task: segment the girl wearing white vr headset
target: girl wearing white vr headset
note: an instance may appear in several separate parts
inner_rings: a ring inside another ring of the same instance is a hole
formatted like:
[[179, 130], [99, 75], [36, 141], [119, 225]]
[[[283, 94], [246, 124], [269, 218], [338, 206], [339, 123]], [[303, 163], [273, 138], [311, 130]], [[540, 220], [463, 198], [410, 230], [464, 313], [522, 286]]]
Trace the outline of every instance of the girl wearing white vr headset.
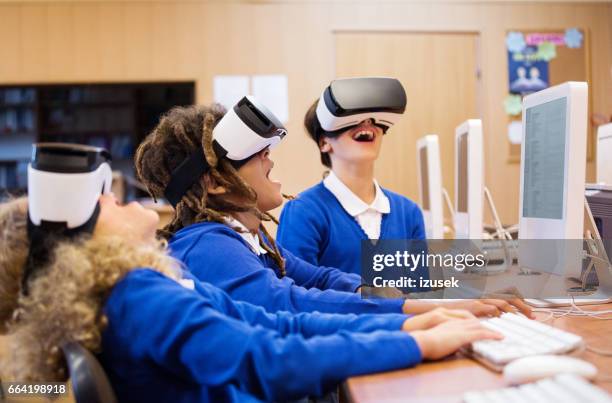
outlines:
[[286, 132], [278, 119], [254, 98], [245, 97], [226, 113], [220, 106], [175, 108], [162, 118], [159, 124], [137, 149], [135, 161], [138, 177], [148, 188], [153, 197], [164, 197], [175, 206], [175, 213], [171, 222], [161, 232], [168, 240], [173, 255], [184, 263], [196, 277], [224, 289], [235, 299], [259, 305], [270, 311], [348, 313], [402, 313], [406, 302], [401, 299], [364, 299], [356, 292], [361, 285], [361, 276], [342, 272], [336, 269], [311, 265], [287, 252], [267, 233], [262, 221], [275, 219], [267, 213], [282, 204], [281, 184], [269, 177], [274, 165], [269, 149], [280, 142]]
[[382, 188], [374, 178], [374, 167], [379, 155], [384, 135], [403, 114], [406, 106], [406, 94], [400, 82], [393, 78], [368, 77], [334, 80], [307, 112], [304, 121], [307, 132], [319, 147], [321, 162], [331, 171], [322, 182], [304, 191], [294, 200], [287, 203], [281, 215], [278, 237], [288, 250], [311, 263], [332, 266], [350, 273], [361, 273], [359, 258], [361, 241], [368, 239], [425, 239], [425, 234], [422, 213], [417, 205], [405, 197]]
[[[220, 290], [208, 284], [200, 282], [181, 270], [179, 263], [167, 255], [164, 245], [154, 238], [158, 216], [135, 202], [121, 207], [109, 193], [110, 169], [106, 152], [97, 148], [65, 145], [37, 145], [28, 175], [29, 197], [0, 204], [0, 334], [8, 335], [8, 352], [0, 358], [0, 370], [5, 380], [24, 382], [66, 381], [68, 373], [62, 351], [76, 342], [96, 354], [104, 367], [119, 401], [134, 402], [247, 402], [295, 399], [307, 395], [320, 395], [349, 376], [413, 366], [423, 359], [440, 358], [475, 340], [501, 338], [499, 334], [486, 330], [469, 312], [448, 310], [421, 316], [419, 324], [403, 315], [268, 314], [262, 308], [244, 303], [236, 303]], [[46, 187], [41, 178], [54, 184]]]
[[[361, 241], [369, 239], [411, 239], [423, 240], [425, 236], [423, 217], [420, 208], [408, 198], [381, 187], [374, 178], [375, 163], [378, 158], [384, 135], [403, 114], [406, 106], [406, 94], [400, 82], [394, 78], [367, 77], [334, 80], [306, 113], [304, 123], [307, 132], [318, 146], [322, 163], [331, 170], [322, 182], [302, 192], [297, 198], [286, 203], [280, 217], [277, 239], [287, 250], [311, 264], [334, 267], [349, 273], [360, 273]], [[466, 309], [478, 315], [497, 315], [502, 311], [515, 311], [509, 302], [526, 314], [531, 315], [531, 309], [519, 299], [509, 300], [482, 299], [478, 301], [463, 301], [443, 305]], [[438, 306], [434, 303], [413, 300], [405, 311], [412, 313], [423, 312]], [[417, 277], [427, 274], [415, 272]]]

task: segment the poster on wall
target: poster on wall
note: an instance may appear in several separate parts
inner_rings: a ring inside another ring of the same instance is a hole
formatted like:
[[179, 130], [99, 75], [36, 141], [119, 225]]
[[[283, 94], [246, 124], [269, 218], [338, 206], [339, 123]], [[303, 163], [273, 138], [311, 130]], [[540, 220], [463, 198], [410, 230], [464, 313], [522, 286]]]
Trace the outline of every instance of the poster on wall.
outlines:
[[[508, 64], [507, 94], [502, 101], [505, 112], [509, 118], [507, 132], [510, 152], [509, 159], [512, 163], [520, 161], [521, 125], [522, 100], [524, 96], [567, 81], [585, 81], [590, 82], [588, 43], [585, 37], [585, 31], [577, 28], [554, 30], [532, 30], [524, 31], [512, 30], [506, 33], [505, 46]], [[591, 146], [588, 146], [588, 155], [591, 155]]]
[[557, 57], [558, 48], [563, 47], [570, 49], [581, 49], [583, 40], [583, 33], [576, 28], [571, 28], [561, 32], [532, 32], [526, 33], [514, 31], [508, 32], [506, 39], [506, 44], [508, 60], [509, 93], [523, 95], [550, 87], [549, 72], [549, 63]]
[[509, 52], [509, 58], [508, 62], [509, 68], [509, 92], [515, 94], [524, 94], [532, 92], [539, 91], [548, 87], [549, 83], [548, 61], [540, 59], [536, 47], [532, 46], [527, 46], [520, 52]]

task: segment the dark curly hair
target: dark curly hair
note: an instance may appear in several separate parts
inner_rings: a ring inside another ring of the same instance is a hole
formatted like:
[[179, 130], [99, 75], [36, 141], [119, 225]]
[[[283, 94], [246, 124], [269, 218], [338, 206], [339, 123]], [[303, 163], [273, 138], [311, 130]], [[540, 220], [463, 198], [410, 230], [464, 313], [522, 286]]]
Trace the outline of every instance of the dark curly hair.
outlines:
[[[225, 108], [217, 103], [210, 106], [199, 106], [175, 107], [162, 116], [158, 124], [139, 146], [135, 155], [135, 165], [138, 178], [147, 188], [151, 196], [156, 199], [164, 197], [164, 192], [170, 180], [172, 172], [187, 158], [196, 152], [201, 151], [211, 169], [201, 179], [193, 184], [176, 206], [171, 222], [158, 232], [161, 236], [168, 239], [182, 228], [199, 222], [210, 221], [226, 224], [226, 218], [233, 212], [252, 212], [263, 221], [271, 221], [278, 223], [277, 219], [266, 212], [259, 211], [256, 205], [257, 199], [256, 192], [238, 175], [237, 171], [226, 158], [219, 158], [213, 148], [213, 129], [226, 112]], [[262, 224], [260, 228], [270, 244], [260, 241], [262, 246], [279, 267], [280, 275], [285, 276], [285, 263], [274, 240]], [[208, 194], [207, 189], [207, 181], [213, 181], [228, 190], [223, 194]], [[240, 228], [233, 228], [240, 232]]]

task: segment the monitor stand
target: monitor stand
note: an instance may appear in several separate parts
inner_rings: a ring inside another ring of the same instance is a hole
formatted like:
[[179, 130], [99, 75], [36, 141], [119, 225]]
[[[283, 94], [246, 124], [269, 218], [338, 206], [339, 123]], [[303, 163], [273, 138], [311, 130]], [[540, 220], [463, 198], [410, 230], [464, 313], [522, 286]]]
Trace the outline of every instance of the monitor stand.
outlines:
[[[575, 305], [598, 305], [612, 302], [612, 266], [609, 260], [586, 198], [584, 202], [585, 224], [585, 241], [587, 245], [587, 256], [590, 260], [586, 270], [582, 273], [580, 281], [583, 285], [576, 287], [572, 287], [567, 290], [568, 295], [577, 297], [588, 295], [588, 298], [572, 298], [534, 299], [525, 299], [527, 303], [535, 307], [559, 307]], [[592, 288], [587, 287], [587, 278], [593, 269], [596, 271], [599, 284], [596, 291], [592, 292]]]

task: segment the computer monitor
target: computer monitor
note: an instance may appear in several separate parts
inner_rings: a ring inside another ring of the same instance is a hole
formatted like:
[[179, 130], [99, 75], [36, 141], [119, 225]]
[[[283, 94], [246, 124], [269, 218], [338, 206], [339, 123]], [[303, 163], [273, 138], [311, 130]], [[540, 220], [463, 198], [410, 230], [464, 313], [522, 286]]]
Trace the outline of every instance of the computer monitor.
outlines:
[[596, 180], [598, 184], [612, 186], [612, 122], [604, 125], [599, 126], [597, 138], [598, 138], [597, 147], [597, 165]]
[[417, 142], [417, 157], [419, 177], [419, 192], [425, 224], [426, 234], [428, 239], [444, 239], [444, 233], [441, 168], [438, 135], [431, 134], [421, 138]]
[[[585, 82], [567, 82], [527, 96], [523, 99], [522, 118], [523, 130], [521, 156], [519, 219], [519, 240], [583, 240], [587, 125], [588, 87]], [[559, 243], [556, 247], [556, 256], [549, 256], [544, 248], [545, 242], [520, 242], [519, 255], [519, 264], [522, 268], [539, 270], [566, 276], [580, 275], [582, 251], [559, 250]], [[571, 243], [565, 242], [567, 248]]]
[[455, 210], [454, 223], [456, 238], [461, 239], [482, 239], [483, 223], [483, 201], [484, 197], [483, 172], [483, 149], [482, 122], [478, 119], [471, 119], [464, 122], [456, 128], [455, 135]]

